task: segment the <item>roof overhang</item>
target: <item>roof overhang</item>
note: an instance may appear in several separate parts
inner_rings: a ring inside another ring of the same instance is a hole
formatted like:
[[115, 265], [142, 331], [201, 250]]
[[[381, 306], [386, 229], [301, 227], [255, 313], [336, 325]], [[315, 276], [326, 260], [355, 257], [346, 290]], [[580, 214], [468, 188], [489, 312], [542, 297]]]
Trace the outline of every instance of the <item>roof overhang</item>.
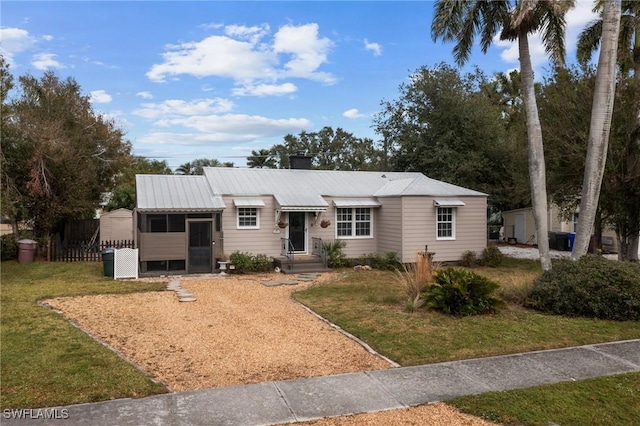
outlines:
[[374, 208], [381, 207], [381, 203], [376, 200], [370, 199], [333, 199], [333, 203], [335, 207], [369, 207]]
[[434, 206], [439, 207], [456, 207], [465, 206], [465, 204], [462, 200], [456, 199], [437, 199], [435, 200], [434, 201]]
[[327, 208], [326, 206], [281, 206], [279, 211], [286, 212], [324, 212], [328, 209]]
[[233, 200], [233, 202], [236, 207], [251, 207], [260, 208], [265, 207], [265, 202], [261, 199], [251, 199], [237, 198]]

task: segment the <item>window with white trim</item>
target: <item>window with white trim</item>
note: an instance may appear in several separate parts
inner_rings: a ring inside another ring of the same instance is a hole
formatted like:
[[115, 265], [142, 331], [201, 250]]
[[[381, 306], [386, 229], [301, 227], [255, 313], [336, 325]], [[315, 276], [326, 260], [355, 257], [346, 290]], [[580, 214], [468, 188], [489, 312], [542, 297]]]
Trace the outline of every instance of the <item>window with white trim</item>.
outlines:
[[259, 229], [259, 210], [256, 208], [238, 208], [237, 219], [237, 228], [242, 229]]
[[436, 222], [437, 230], [436, 228], [437, 234], [436, 235], [438, 240], [451, 240], [455, 239], [455, 208], [451, 207], [437, 207], [437, 218]]
[[371, 208], [336, 208], [336, 232], [338, 237], [355, 238], [363, 238], [372, 236], [372, 223]]

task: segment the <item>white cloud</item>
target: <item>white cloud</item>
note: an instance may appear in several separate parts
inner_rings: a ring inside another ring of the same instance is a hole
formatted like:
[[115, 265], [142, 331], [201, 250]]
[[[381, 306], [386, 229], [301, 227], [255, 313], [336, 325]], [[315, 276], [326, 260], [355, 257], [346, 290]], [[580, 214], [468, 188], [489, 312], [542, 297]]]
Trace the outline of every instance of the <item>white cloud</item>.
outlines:
[[46, 41], [51, 41], [55, 38], [51, 35], [43, 35], [41, 38]]
[[147, 119], [162, 120], [174, 117], [188, 116], [195, 115], [199, 116], [209, 114], [225, 113], [231, 111], [234, 105], [232, 101], [220, 98], [212, 99], [199, 99], [191, 101], [177, 100], [169, 100], [159, 103], [143, 103], [141, 108], [134, 111], [133, 114]]
[[255, 86], [251, 85], [233, 89], [233, 94], [237, 96], [281, 96], [297, 92], [297, 87], [291, 83], [285, 83], [280, 85], [264, 84], [260, 84]]
[[295, 77], [306, 78], [320, 81], [327, 84], [332, 84], [336, 81], [334, 77], [327, 73], [315, 71], [324, 63], [327, 62], [327, 56], [333, 44], [328, 38], [318, 38], [318, 24], [313, 23], [299, 26], [288, 25], [281, 27], [275, 35], [273, 48], [275, 52], [289, 54], [293, 57], [284, 65], [285, 70], [284, 75], [288, 77]]
[[364, 114], [359, 113], [358, 109], [353, 108], [355, 109], [350, 109], [344, 112], [343, 113], [342, 115], [347, 118], [351, 119], [355, 119], [365, 117], [367, 116]]
[[219, 116], [197, 116], [179, 119], [167, 120], [166, 125], [180, 125], [190, 129], [196, 130], [201, 133], [161, 132], [153, 132], [137, 140], [140, 144], [169, 145], [201, 145], [239, 143], [244, 143], [270, 137], [280, 137], [288, 133], [296, 133], [312, 127], [312, 123], [305, 119], [296, 118], [284, 119], [271, 119], [260, 116], [239, 115], [228, 114]]
[[110, 103], [113, 99], [111, 95], [110, 95], [104, 90], [95, 90], [97, 91], [92, 91], [89, 93], [91, 102], [98, 103]]
[[278, 29], [270, 40], [270, 27], [266, 24], [250, 27], [235, 25], [223, 27], [224, 35], [212, 35], [201, 40], [165, 46], [162, 62], [151, 67], [146, 76], [154, 82], [163, 82], [170, 78], [182, 75], [188, 75], [199, 78], [210, 77], [219, 77], [232, 79], [239, 88], [239, 93], [252, 94], [252, 88], [263, 87], [265, 91], [255, 93], [260, 96], [264, 96], [274, 87], [273, 94], [281, 94], [282, 88], [286, 91], [291, 90], [293, 86], [273, 85], [279, 80], [290, 78], [304, 78], [332, 85], [337, 80], [330, 73], [319, 71], [320, 66], [328, 61], [327, 57], [333, 43], [330, 39], [319, 37], [317, 23], [302, 25], [286, 25]]
[[150, 92], [146, 91], [142, 91], [137, 93], [136, 92], [136, 96], [140, 97], [144, 99], [153, 99], [153, 95]]
[[261, 116], [253, 116], [242, 114], [226, 114], [222, 115], [194, 116], [181, 118], [177, 118], [162, 120], [155, 124], [162, 126], [181, 126], [204, 133], [209, 133], [231, 135], [242, 138], [246, 140], [252, 140], [256, 138], [263, 137], [275, 136], [310, 128], [312, 124], [306, 119], [300, 118], [278, 119], [272, 119]]
[[133, 123], [128, 120], [124, 112], [118, 110], [112, 111], [101, 114], [105, 119], [109, 120], [113, 120], [119, 128], [125, 130], [130, 129], [134, 127]]
[[35, 39], [25, 30], [17, 28], [0, 28], [0, 39], [2, 42], [0, 45], [0, 52], [11, 65], [14, 61], [14, 55], [27, 50], [35, 45]]
[[31, 64], [38, 70], [45, 70], [51, 68], [66, 68], [63, 64], [56, 60], [57, 55], [52, 53], [38, 53], [33, 56]]
[[378, 43], [370, 42], [366, 39], [365, 38], [364, 43], [365, 49], [373, 52], [374, 56], [381, 56], [382, 54], [382, 46]]

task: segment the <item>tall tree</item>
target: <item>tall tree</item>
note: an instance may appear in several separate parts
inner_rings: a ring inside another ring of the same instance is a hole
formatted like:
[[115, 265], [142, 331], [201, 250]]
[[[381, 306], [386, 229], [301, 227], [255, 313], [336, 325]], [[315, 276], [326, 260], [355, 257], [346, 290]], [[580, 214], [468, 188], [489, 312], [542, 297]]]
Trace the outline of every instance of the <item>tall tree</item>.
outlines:
[[19, 92], [9, 105], [9, 115], [2, 143], [3, 171], [7, 182], [11, 182], [15, 197], [11, 200], [14, 207], [7, 212], [13, 221], [32, 220], [36, 237], [47, 238], [58, 223], [67, 219], [92, 217], [100, 201], [100, 194], [109, 190], [130, 155], [130, 144], [113, 122], [93, 112], [88, 96], [82, 95], [80, 87], [72, 77], [61, 81], [52, 71], [46, 71], [39, 80], [29, 75], [21, 76]]
[[401, 85], [399, 99], [382, 102], [382, 111], [374, 117], [374, 127], [377, 133], [384, 134], [391, 149], [390, 156], [392, 171], [419, 171], [433, 178], [481, 191], [490, 194], [489, 203], [495, 210], [523, 207], [522, 203], [529, 203], [528, 193], [524, 200], [515, 200], [510, 166], [515, 162], [510, 161], [515, 150], [507, 144], [508, 139], [497, 87], [479, 71], [461, 75], [457, 69], [445, 64], [441, 64], [433, 68], [423, 67], [412, 73], [409, 82]]
[[529, 49], [528, 35], [541, 30], [543, 44], [547, 52], [555, 63], [563, 63], [565, 55], [564, 42], [565, 18], [566, 13], [574, 4], [574, 0], [560, 0], [542, 1], [538, 0], [502, 1], [471, 1], [437, 0], [435, 6], [436, 10], [432, 26], [432, 36], [434, 40], [452, 41], [456, 43], [453, 51], [457, 64], [462, 65], [468, 60], [476, 34], [480, 35], [482, 52], [486, 53], [496, 34], [500, 29], [500, 39], [518, 42], [523, 97], [527, 120], [527, 129], [529, 152], [529, 168], [532, 200], [541, 265], [544, 270], [551, 269], [548, 235], [546, 176], [542, 135], [535, 94], [534, 78]]
[[247, 158], [247, 166], [251, 168], [276, 168], [276, 162], [271, 151], [267, 149], [261, 149], [257, 151], [252, 149], [251, 155]]
[[317, 132], [302, 132], [298, 135], [287, 134], [284, 138], [284, 143], [274, 145], [271, 150], [275, 157], [279, 168], [289, 168], [289, 155], [303, 153], [312, 156], [312, 167], [316, 169], [331, 170], [381, 170], [383, 153], [370, 138], [359, 138], [340, 128], [335, 129], [326, 126]]
[[172, 171], [166, 161], [155, 160], [137, 156], [133, 156], [127, 165], [117, 179], [115, 185], [111, 191], [111, 196], [108, 204], [105, 209], [109, 211], [121, 208], [134, 209], [136, 201], [135, 196], [135, 176], [138, 174], [172, 174]]
[[203, 168], [206, 167], [234, 167], [234, 162], [222, 162], [216, 159], [211, 159], [203, 158], [201, 159], [196, 159], [190, 162], [185, 163], [181, 165], [176, 169], [175, 173], [182, 175], [201, 175], [204, 173]]
[[[623, 0], [621, 4], [622, 12], [620, 20], [620, 28], [618, 42], [617, 61], [620, 67], [620, 86], [630, 89], [624, 92], [617, 92], [628, 95], [634, 92], [633, 87], [640, 85], [640, 2], [633, 0]], [[634, 226], [640, 219], [636, 220], [631, 219], [638, 208], [634, 202], [625, 202], [621, 205], [617, 202], [618, 208], [628, 208], [628, 214], [623, 215], [615, 214], [622, 220], [614, 226], [619, 230], [618, 238], [620, 252], [625, 254], [624, 258], [637, 261], [640, 225]], [[640, 104], [630, 103], [630, 107], [634, 108], [635, 116], [632, 121], [635, 127], [629, 133], [625, 165], [627, 177], [622, 180], [626, 189], [632, 189], [636, 186], [631, 183], [640, 176]], [[594, 11], [600, 13], [600, 17], [592, 22], [579, 36], [577, 55], [580, 63], [585, 64], [589, 62], [601, 43], [603, 28], [603, 20], [602, 16], [604, 3], [600, 0], [596, 4]], [[629, 196], [632, 201], [637, 194], [632, 192]], [[634, 79], [633, 83], [628, 80]]]
[[620, 0], [604, 0], [602, 32], [602, 44], [599, 58], [595, 84], [585, 170], [580, 205], [580, 218], [571, 257], [575, 261], [586, 254], [593, 230], [607, 155], [607, 151], [615, 97], [616, 71], [616, 64], [621, 12], [621, 5]]

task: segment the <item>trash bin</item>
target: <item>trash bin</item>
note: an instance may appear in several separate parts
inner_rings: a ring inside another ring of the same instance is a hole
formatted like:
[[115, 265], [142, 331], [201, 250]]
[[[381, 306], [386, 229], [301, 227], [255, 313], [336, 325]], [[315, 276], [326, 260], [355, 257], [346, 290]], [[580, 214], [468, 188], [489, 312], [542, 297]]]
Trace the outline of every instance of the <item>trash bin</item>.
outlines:
[[575, 238], [576, 233], [569, 233], [568, 240], [569, 251], [573, 251], [573, 249]]
[[556, 249], [557, 245], [557, 240], [556, 236], [557, 236], [556, 232], [550, 232], [548, 233], [549, 241], [549, 248], [552, 249]]
[[114, 254], [115, 250], [111, 248], [107, 248], [102, 252], [102, 256], [104, 276], [109, 277], [114, 277]]
[[569, 233], [563, 232], [557, 232], [556, 235], [556, 250], [563, 251], [569, 251]]
[[19, 251], [18, 256], [18, 263], [29, 263], [33, 262], [36, 248], [37, 246], [37, 242], [33, 240], [29, 239], [22, 239], [18, 241], [18, 247]]

